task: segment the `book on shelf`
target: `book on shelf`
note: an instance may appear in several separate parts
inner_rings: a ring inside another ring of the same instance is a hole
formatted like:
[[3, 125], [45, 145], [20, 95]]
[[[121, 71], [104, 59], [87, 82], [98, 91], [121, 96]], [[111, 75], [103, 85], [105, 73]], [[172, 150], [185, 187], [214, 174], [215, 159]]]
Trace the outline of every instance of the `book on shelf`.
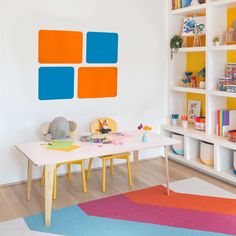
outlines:
[[228, 131], [234, 129], [236, 129], [236, 110], [235, 110], [222, 109], [217, 111], [217, 134], [218, 136], [227, 137], [228, 135]]
[[192, 0], [172, 0], [172, 10], [174, 10], [187, 7], [191, 6]]

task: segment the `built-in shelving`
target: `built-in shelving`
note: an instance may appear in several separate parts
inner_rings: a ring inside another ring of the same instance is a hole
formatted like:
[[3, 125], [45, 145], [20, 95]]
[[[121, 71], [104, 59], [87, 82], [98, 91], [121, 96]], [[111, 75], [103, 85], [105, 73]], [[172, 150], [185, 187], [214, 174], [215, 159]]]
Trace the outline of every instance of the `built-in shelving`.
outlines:
[[[236, 7], [236, 0], [206, 0], [207, 3], [175, 10], [170, 10], [169, 15], [169, 41], [175, 34], [180, 35], [182, 30], [184, 17], [195, 14], [205, 15], [206, 19], [206, 34], [202, 39], [203, 46], [197, 47], [190, 47], [191, 40], [188, 40], [188, 47], [181, 48], [174, 54], [173, 59], [168, 61], [168, 117], [167, 124], [161, 127], [163, 134], [170, 137], [174, 133], [180, 134], [184, 136], [184, 148], [185, 152], [184, 156], [180, 156], [173, 153], [171, 149], [168, 152], [171, 159], [227, 181], [236, 185], [236, 176], [233, 172], [233, 155], [236, 150], [236, 143], [229, 142], [228, 138], [220, 137], [216, 136], [217, 114], [217, 110], [227, 108], [228, 97], [236, 98], [236, 93], [225, 92], [218, 90], [218, 79], [224, 75], [229, 51], [236, 51], [236, 45], [224, 45], [224, 36], [225, 32], [228, 27], [227, 20], [228, 8]], [[171, 126], [171, 114], [176, 113], [180, 115], [187, 114], [187, 109], [188, 99], [194, 99], [195, 98], [203, 103], [204, 110], [202, 112], [206, 117], [206, 131], [199, 131], [194, 129], [192, 124], [187, 129], [182, 127], [180, 123], [176, 126]], [[206, 69], [205, 89], [186, 87], [179, 86], [183, 78], [185, 78], [184, 72], [190, 67], [192, 71], [197, 72], [204, 65]], [[200, 145], [201, 141], [211, 142], [214, 146], [214, 166], [210, 166], [206, 165], [200, 161]], [[220, 35], [220, 46], [213, 46], [213, 38]], [[191, 61], [195, 56], [198, 57], [197, 63], [201, 63], [193, 66], [189, 66], [189, 57]], [[171, 9], [171, 0], [169, 0], [169, 9]]]

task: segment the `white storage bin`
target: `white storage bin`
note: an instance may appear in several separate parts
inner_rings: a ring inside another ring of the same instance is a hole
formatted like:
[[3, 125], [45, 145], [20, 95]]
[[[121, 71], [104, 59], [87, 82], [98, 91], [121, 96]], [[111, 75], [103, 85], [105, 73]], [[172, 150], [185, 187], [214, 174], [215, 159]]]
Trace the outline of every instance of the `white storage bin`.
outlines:
[[200, 158], [203, 163], [207, 165], [212, 165], [210, 166], [214, 165], [214, 145], [211, 143], [206, 142], [202, 141], [201, 140], [200, 149]]
[[180, 155], [184, 155], [184, 136], [180, 134], [172, 133], [172, 138], [181, 142], [180, 144], [172, 145], [173, 152], [176, 154]]

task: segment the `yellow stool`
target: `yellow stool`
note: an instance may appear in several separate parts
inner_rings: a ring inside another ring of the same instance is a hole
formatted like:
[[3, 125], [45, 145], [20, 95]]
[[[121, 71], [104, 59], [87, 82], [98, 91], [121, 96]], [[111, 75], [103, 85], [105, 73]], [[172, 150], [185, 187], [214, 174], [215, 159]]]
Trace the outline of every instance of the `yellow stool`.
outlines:
[[[132, 187], [132, 181], [130, 163], [130, 153], [123, 153], [119, 154], [113, 155], [99, 157], [102, 161], [102, 192], [105, 192], [106, 190], [106, 163], [109, 159], [110, 161], [110, 172], [112, 176], [114, 173], [114, 169], [113, 160], [116, 159], [122, 159], [126, 160], [127, 164], [128, 183], [130, 187], [131, 185]], [[117, 128], [117, 124], [116, 123], [113, 119], [109, 118], [100, 118], [93, 121], [90, 126], [90, 132], [93, 133], [99, 132], [100, 128], [101, 128], [100, 123], [101, 120], [107, 120], [109, 124], [109, 128], [110, 128], [112, 132], [116, 132]], [[88, 179], [90, 174], [91, 169], [93, 160], [93, 158], [90, 158], [86, 176], [87, 180]]]
[[[83, 190], [85, 192], [87, 192], [86, 182], [84, 166], [84, 160], [80, 160], [78, 161], [69, 162], [61, 163], [57, 164], [54, 172], [53, 189], [53, 200], [56, 200], [57, 196], [57, 168], [58, 168], [62, 165], [67, 165], [68, 167], [68, 178], [71, 182], [72, 178], [71, 171], [71, 165], [73, 164], [80, 165], [81, 167], [82, 180]], [[40, 185], [43, 186], [45, 181], [45, 168], [44, 166], [40, 182]]]

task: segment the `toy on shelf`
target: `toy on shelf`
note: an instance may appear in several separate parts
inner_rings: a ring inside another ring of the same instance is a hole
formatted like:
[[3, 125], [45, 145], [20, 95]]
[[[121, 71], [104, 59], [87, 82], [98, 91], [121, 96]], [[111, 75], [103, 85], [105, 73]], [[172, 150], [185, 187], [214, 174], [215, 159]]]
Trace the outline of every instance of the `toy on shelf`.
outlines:
[[219, 46], [220, 42], [220, 37], [219, 36], [215, 36], [212, 41], [214, 46]]
[[233, 80], [231, 78], [227, 77], [219, 77], [218, 80], [218, 90], [221, 91], [227, 91], [227, 88], [228, 86], [233, 84]]
[[181, 116], [182, 124], [183, 129], [184, 128], [188, 128], [188, 116], [184, 115]]
[[200, 78], [199, 87], [201, 89], [205, 89], [205, 83], [206, 69], [204, 66], [196, 75], [197, 78]]
[[227, 30], [226, 29], [225, 36], [225, 44], [228, 45], [232, 45], [236, 44], [236, 20], [234, 20], [232, 24], [232, 27]]
[[195, 120], [194, 126], [196, 130], [203, 131], [205, 131], [205, 117], [198, 116], [200, 117], [196, 117]]
[[142, 136], [142, 142], [147, 142], [148, 140], [147, 131], [153, 130], [152, 129], [152, 127], [147, 125], [142, 126], [144, 125], [142, 123], [138, 126], [138, 130], [144, 130], [145, 131], [143, 135]]
[[185, 87], [187, 87], [187, 84], [191, 83], [191, 75], [194, 73], [192, 72], [185, 72], [185, 76], [187, 77], [182, 80], [184, 88]]
[[196, 76], [192, 76], [190, 77], [191, 83], [191, 87], [193, 88], [197, 88], [197, 81]]
[[53, 140], [64, 140], [69, 139], [72, 137], [73, 133], [77, 127], [76, 122], [72, 121], [68, 121], [66, 118], [62, 117], [57, 117], [51, 122], [47, 122], [42, 124], [40, 128], [40, 131], [43, 136], [44, 141], [49, 142]]
[[171, 117], [172, 124], [173, 126], [177, 126], [177, 122], [179, 117], [179, 114], [172, 114]]

